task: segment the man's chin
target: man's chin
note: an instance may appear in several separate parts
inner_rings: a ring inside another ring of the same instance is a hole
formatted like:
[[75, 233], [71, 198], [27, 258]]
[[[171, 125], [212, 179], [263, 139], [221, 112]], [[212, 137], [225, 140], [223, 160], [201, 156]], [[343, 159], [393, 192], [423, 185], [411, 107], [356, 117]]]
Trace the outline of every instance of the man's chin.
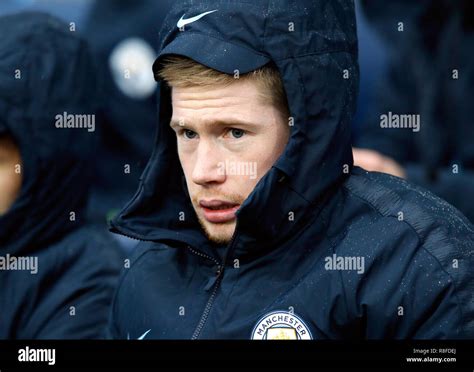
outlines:
[[199, 222], [207, 237], [211, 242], [218, 244], [228, 244], [232, 238], [235, 230], [235, 225], [236, 225], [235, 221], [232, 221], [224, 223], [211, 223], [200, 218], [199, 217]]

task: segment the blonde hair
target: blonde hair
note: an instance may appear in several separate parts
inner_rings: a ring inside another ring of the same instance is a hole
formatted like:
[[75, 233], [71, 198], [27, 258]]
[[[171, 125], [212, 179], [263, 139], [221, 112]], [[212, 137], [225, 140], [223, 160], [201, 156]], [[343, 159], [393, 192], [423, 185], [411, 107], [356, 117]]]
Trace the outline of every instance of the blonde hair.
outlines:
[[[180, 56], [168, 56], [163, 59], [161, 66], [155, 77], [165, 81], [169, 86], [182, 88], [183, 87], [220, 85], [229, 86], [237, 80], [233, 75], [229, 75], [207, 67], [188, 58]], [[239, 80], [250, 80], [255, 81], [260, 88], [261, 94], [265, 102], [273, 104], [282, 114], [286, 121], [289, 115], [289, 111], [287, 99], [284, 87], [279, 73], [276, 67], [268, 64], [256, 70], [239, 76]]]

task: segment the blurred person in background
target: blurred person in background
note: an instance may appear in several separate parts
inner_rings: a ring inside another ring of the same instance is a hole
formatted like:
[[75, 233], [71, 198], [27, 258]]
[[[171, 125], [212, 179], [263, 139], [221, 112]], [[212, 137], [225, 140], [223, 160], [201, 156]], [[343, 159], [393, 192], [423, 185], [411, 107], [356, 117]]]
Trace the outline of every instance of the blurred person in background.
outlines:
[[[107, 232], [107, 222], [128, 199], [129, 195], [135, 191], [135, 187], [147, 161], [153, 145], [153, 135], [156, 124], [156, 87], [151, 66], [156, 57], [156, 49], [158, 45], [158, 33], [164, 18], [172, 4], [173, 0], [70, 0], [66, 1], [54, 0], [7, 0], [0, 3], [0, 14], [17, 12], [21, 10], [40, 10], [59, 17], [72, 26], [76, 32], [86, 39], [97, 64], [98, 74], [101, 78], [104, 99], [96, 117], [97, 125], [96, 135], [100, 142], [91, 184], [91, 195], [87, 209], [89, 219], [100, 228]], [[124, 237], [111, 234], [127, 252], [135, 246], [136, 241]]]
[[[169, 0], [101, 0], [93, 3], [86, 19], [83, 32], [97, 61], [100, 75], [102, 79], [105, 99], [99, 118], [102, 133], [98, 156], [101, 160], [96, 163], [96, 170], [93, 182], [92, 197], [88, 208], [91, 218], [105, 228], [107, 220], [114, 216], [135, 190], [140, 175], [143, 171], [153, 146], [153, 136], [156, 126], [156, 85], [151, 68], [157, 54], [158, 36], [164, 18], [173, 2]], [[114, 235], [124, 247], [129, 249], [136, 245], [136, 241]]]
[[[373, 93], [374, 99], [365, 123], [355, 136], [354, 163], [368, 170], [384, 172], [407, 179], [428, 189], [460, 209], [470, 220], [474, 222], [474, 198], [465, 197], [474, 191], [474, 107], [472, 103], [474, 90], [474, 3], [470, 1], [427, 0], [414, 2], [405, 0], [392, 0], [388, 2], [362, 1], [361, 8], [368, 21], [379, 34], [389, 50], [389, 64], [379, 85]], [[410, 120], [419, 126], [402, 128], [403, 122], [408, 125]]]
[[0, 130], [0, 339], [78, 339], [103, 337], [117, 277], [122, 266], [118, 246], [103, 232], [87, 225], [86, 208], [91, 175], [96, 158], [95, 112], [100, 102], [97, 82], [98, 78], [90, 53], [84, 41], [71, 32], [68, 25], [49, 15], [38, 13], [25, 13], [0, 17]]

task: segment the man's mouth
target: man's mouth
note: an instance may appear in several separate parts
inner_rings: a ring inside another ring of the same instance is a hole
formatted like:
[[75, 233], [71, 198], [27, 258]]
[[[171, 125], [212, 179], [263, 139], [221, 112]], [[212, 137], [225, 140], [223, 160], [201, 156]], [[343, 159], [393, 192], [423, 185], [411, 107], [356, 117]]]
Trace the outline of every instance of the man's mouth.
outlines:
[[220, 200], [200, 200], [199, 204], [203, 211], [204, 217], [208, 222], [215, 223], [223, 223], [231, 221], [236, 218], [235, 214], [241, 205], [236, 203]]

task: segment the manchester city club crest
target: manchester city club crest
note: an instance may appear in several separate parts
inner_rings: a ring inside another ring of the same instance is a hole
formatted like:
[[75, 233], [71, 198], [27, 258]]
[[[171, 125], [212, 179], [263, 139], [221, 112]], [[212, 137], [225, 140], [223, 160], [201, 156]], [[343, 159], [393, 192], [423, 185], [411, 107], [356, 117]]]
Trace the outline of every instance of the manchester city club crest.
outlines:
[[254, 340], [309, 340], [313, 339], [310, 331], [308, 327], [301, 318], [296, 315], [296, 314], [285, 311], [274, 311], [263, 316], [256, 324], [252, 332], [251, 339]]

